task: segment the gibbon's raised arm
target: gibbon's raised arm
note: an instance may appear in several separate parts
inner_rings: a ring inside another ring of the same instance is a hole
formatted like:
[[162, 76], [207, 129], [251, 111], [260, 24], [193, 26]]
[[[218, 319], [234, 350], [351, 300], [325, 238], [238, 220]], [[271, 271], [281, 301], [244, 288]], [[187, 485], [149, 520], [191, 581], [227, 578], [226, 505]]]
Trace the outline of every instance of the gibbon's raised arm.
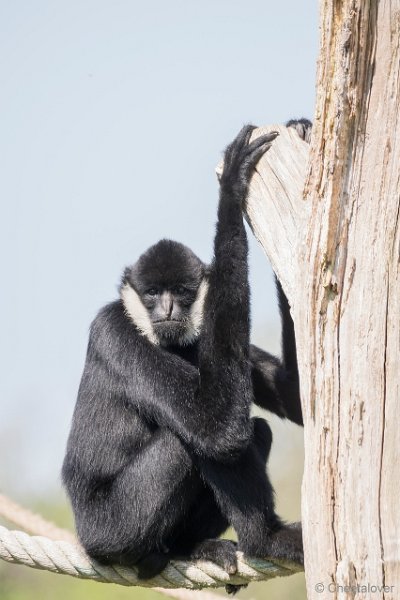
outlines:
[[214, 259], [210, 270], [208, 295], [205, 300], [203, 326], [199, 346], [200, 391], [202, 396], [215, 399], [214, 408], [215, 414], [227, 417], [239, 443], [251, 437], [250, 410], [253, 397], [250, 381], [249, 345], [250, 329], [250, 309], [247, 259], [248, 255], [247, 237], [243, 220], [243, 210], [253, 169], [263, 153], [267, 151], [277, 134], [273, 133], [260, 137], [249, 143], [254, 126], [245, 126], [231, 145], [227, 147], [224, 158], [224, 167], [220, 182], [220, 192], [217, 227], [214, 245]]

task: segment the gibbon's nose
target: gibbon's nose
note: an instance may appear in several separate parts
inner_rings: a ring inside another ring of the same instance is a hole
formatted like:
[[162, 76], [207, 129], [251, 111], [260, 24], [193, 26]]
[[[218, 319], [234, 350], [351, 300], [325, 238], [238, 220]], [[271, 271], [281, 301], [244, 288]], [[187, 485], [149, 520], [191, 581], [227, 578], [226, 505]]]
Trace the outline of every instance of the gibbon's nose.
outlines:
[[173, 298], [171, 293], [169, 292], [164, 292], [161, 297], [160, 302], [160, 306], [162, 313], [163, 319], [164, 317], [167, 321], [171, 318], [173, 307]]

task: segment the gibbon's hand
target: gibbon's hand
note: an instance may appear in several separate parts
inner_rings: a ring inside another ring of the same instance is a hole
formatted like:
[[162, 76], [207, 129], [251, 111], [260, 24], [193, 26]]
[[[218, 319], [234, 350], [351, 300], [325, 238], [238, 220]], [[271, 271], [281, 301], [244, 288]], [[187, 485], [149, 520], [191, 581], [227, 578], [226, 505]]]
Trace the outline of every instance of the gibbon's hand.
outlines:
[[278, 136], [278, 132], [274, 131], [268, 134], [261, 136], [249, 143], [250, 138], [252, 133], [256, 127], [252, 125], [246, 125], [242, 129], [232, 143], [225, 149], [223, 170], [220, 181], [221, 192], [230, 192], [232, 199], [242, 203], [245, 199], [247, 195], [250, 180], [255, 166], [262, 156], [271, 146], [272, 141]]

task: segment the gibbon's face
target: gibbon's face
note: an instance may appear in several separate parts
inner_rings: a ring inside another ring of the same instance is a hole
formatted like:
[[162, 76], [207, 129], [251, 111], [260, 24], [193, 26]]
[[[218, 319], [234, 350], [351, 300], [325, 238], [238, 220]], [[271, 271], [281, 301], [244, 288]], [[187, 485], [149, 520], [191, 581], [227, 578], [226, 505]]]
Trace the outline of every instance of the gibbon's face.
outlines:
[[[152, 342], [163, 346], [174, 345], [186, 345], [192, 343], [199, 335], [201, 326], [204, 300], [208, 288], [204, 278], [205, 268], [202, 262], [185, 246], [168, 240], [162, 240], [146, 252], [133, 267], [126, 269], [121, 290], [121, 295], [127, 312], [139, 330]], [[143, 308], [147, 316], [147, 324], [144, 319]], [[133, 293], [137, 294], [138, 298], [134, 298]]]
[[197, 297], [198, 286], [197, 282], [183, 281], [168, 288], [157, 282], [152, 283], [141, 295], [142, 301], [148, 312], [153, 325], [154, 331], [158, 338], [168, 341], [182, 338], [191, 321], [191, 308]]

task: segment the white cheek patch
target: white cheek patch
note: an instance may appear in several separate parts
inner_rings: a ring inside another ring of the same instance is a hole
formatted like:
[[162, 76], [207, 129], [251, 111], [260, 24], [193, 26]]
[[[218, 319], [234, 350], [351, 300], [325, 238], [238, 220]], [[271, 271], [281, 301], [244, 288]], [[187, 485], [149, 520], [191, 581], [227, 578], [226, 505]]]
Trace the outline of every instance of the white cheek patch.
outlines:
[[152, 323], [147, 310], [136, 291], [127, 283], [121, 288], [121, 297], [124, 307], [126, 313], [141, 334], [148, 338], [151, 343], [155, 345], [159, 345], [159, 340], [154, 331]]
[[196, 299], [191, 308], [191, 319], [193, 327], [197, 335], [199, 335], [203, 321], [204, 309], [204, 305], [209, 286], [207, 280], [203, 279], [198, 289], [197, 295]]
[[203, 279], [198, 289], [196, 299], [193, 303], [190, 312], [190, 320], [184, 336], [181, 342], [183, 344], [188, 344], [193, 343], [200, 334], [203, 321], [204, 308], [204, 304], [208, 290], [208, 283], [206, 279]]

